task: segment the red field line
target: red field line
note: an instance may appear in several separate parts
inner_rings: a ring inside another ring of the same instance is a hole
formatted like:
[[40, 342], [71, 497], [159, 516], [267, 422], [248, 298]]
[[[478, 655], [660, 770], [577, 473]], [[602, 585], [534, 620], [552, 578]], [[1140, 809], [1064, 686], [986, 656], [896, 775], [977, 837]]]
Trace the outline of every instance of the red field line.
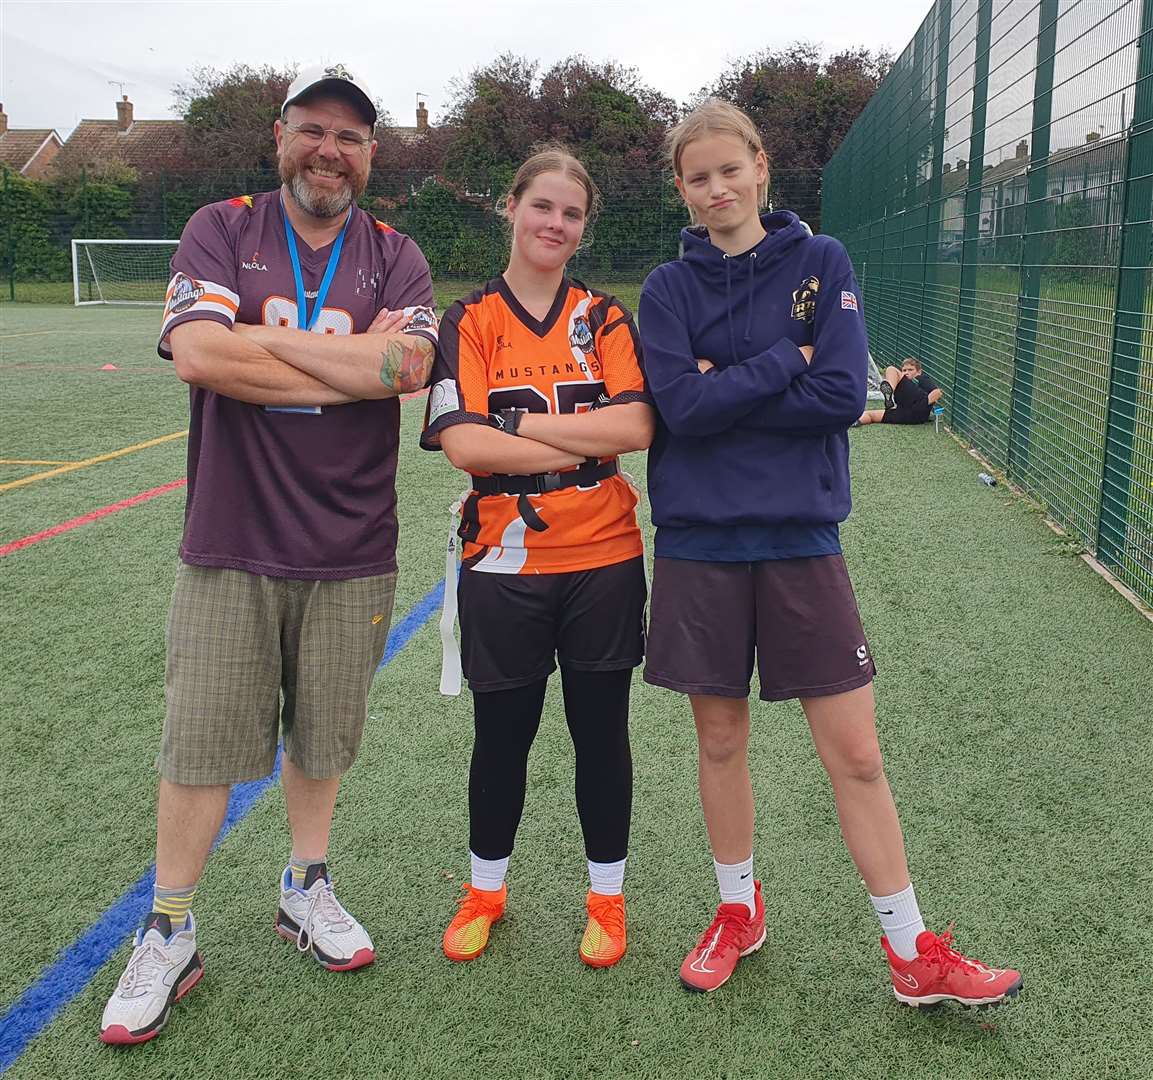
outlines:
[[0, 558], [7, 555], [122, 510], [141, 504], [161, 495], [185, 486], [187, 481], [184, 477], [101, 508], [0, 546]]

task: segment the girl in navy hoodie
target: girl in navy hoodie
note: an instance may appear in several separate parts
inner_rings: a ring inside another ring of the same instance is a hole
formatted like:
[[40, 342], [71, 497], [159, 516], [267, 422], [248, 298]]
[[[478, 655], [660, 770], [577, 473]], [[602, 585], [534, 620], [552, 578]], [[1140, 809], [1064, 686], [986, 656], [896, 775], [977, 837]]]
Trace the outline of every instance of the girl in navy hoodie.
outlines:
[[682, 231], [683, 257], [655, 269], [643, 285], [639, 313], [647, 381], [661, 417], [649, 458], [649, 490], [656, 535], [646, 681], [689, 695], [698, 735], [700, 792], [722, 897], [715, 918], [680, 967], [685, 987], [713, 991], [730, 977], [740, 957], [759, 949], [765, 938], [764, 907], [752, 860], [754, 808], [747, 756], [750, 680], [756, 655], [762, 700], [801, 699], [818, 754], [832, 783], [842, 834], [885, 932], [881, 940], [897, 999], [917, 1007], [948, 999], [988, 1005], [1016, 995], [1023, 984], [1018, 971], [987, 968], [952, 949], [952, 937], [925, 929], [908, 875], [902, 833], [877, 743], [872, 684], [875, 671], [842, 555], [837, 527], [850, 511], [847, 430], [865, 408], [868, 349], [858, 286], [844, 246], [829, 236], [816, 236], [789, 210], [760, 214], [767, 201], [768, 167], [760, 139], [747, 115], [712, 98], [670, 131], [669, 148], [677, 185], [695, 225]]

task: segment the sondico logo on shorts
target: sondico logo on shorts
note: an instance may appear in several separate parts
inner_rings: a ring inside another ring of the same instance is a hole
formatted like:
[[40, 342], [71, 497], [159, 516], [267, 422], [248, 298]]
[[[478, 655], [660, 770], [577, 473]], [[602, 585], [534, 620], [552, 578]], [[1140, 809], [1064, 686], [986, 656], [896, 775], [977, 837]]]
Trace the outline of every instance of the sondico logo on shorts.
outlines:
[[455, 381], [451, 379], [445, 379], [434, 384], [430, 391], [429, 404], [429, 421], [430, 425], [442, 416], [458, 410], [460, 406], [458, 393]]
[[870, 661], [867, 645], [863, 644], [857, 648], [856, 653], [859, 667], [865, 667]]
[[173, 315], [180, 314], [194, 306], [205, 294], [205, 288], [201, 283], [183, 274], [178, 273], [173, 280], [171, 295], [168, 304], [168, 314]]

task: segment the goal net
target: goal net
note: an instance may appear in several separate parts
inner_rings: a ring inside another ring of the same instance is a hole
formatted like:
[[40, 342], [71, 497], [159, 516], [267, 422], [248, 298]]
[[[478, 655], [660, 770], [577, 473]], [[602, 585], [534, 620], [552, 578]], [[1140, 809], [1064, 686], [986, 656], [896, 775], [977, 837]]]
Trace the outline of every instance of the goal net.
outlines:
[[170, 276], [170, 260], [178, 244], [177, 240], [129, 240], [73, 239], [72, 244], [72, 265], [75, 304], [139, 304], [162, 305]]

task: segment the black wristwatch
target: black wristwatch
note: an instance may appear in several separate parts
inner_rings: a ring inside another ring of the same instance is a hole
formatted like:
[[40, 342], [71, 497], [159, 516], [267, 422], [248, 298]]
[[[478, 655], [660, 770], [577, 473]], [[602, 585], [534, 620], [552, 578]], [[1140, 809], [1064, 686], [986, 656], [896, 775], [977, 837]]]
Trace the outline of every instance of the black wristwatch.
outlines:
[[514, 436], [518, 435], [518, 429], [523, 410], [512, 408], [507, 408], [489, 414], [489, 421], [491, 425], [504, 432]]

